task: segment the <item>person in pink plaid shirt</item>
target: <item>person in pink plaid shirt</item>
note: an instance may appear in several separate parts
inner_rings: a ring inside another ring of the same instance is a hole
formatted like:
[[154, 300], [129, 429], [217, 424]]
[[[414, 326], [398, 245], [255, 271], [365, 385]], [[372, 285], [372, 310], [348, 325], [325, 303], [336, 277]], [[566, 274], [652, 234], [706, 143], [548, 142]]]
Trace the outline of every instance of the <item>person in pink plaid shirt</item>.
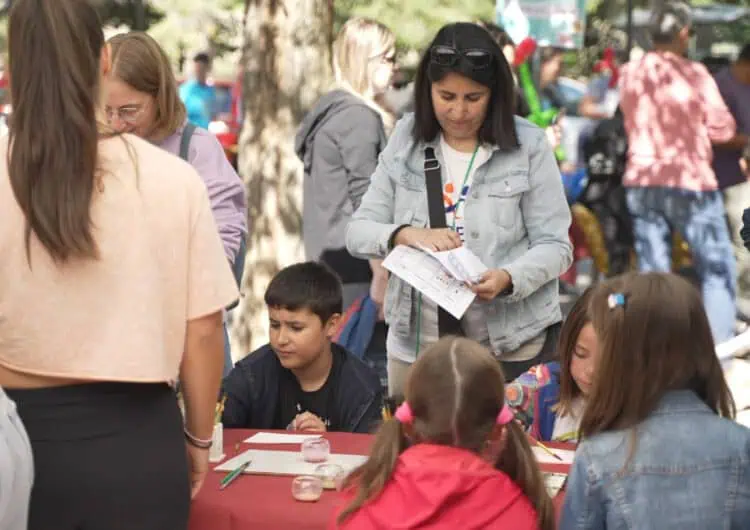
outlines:
[[621, 104], [629, 145], [627, 168], [622, 182], [626, 188], [628, 208], [633, 218], [635, 244], [640, 271], [671, 271], [671, 233], [678, 231], [690, 247], [696, 272], [700, 278], [704, 301], [715, 341], [721, 342], [732, 337], [735, 318], [736, 266], [725, 218], [725, 209], [712, 164], [712, 145], [729, 143], [736, 134], [735, 122], [720, 93], [715, 81], [703, 65], [685, 58], [692, 32], [690, 7], [681, 2], [667, 2], [653, 13], [649, 26], [655, 49], [622, 67], [620, 84]]

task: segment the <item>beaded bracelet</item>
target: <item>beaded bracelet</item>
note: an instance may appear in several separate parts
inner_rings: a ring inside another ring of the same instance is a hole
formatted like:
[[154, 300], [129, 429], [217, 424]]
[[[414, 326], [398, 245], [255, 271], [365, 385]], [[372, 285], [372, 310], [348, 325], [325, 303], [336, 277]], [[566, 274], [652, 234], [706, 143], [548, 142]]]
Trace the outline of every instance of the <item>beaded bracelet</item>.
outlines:
[[210, 449], [212, 445], [213, 441], [212, 439], [201, 439], [196, 437], [189, 432], [186, 427], [183, 429], [187, 442], [195, 447], [201, 449]]

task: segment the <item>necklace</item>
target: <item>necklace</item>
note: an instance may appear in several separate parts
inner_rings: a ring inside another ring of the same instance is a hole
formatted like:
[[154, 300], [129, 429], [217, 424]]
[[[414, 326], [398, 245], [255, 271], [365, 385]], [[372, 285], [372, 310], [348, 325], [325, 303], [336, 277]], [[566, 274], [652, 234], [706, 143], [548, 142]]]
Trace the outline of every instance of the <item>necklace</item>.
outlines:
[[457, 191], [458, 195], [453, 211], [452, 230], [456, 231], [456, 219], [458, 212], [458, 210], [462, 203], [465, 202], [465, 197], [462, 193], [463, 189], [465, 188], [469, 178], [478, 152], [479, 146], [479, 142], [477, 142], [464, 176], [463, 181], [460, 187]]

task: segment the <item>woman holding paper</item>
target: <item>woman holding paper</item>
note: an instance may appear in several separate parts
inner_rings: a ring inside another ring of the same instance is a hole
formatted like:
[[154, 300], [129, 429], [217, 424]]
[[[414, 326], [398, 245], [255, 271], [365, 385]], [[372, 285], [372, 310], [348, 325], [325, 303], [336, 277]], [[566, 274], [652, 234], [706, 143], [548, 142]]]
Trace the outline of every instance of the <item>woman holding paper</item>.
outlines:
[[[502, 364], [508, 381], [543, 359], [557, 337], [547, 329], [561, 322], [557, 277], [571, 265], [572, 251], [568, 236], [570, 216], [556, 160], [542, 130], [527, 121], [513, 116], [514, 90], [513, 76], [500, 48], [486, 31], [475, 24], [457, 23], [442, 27], [418, 65], [415, 93], [415, 113], [405, 116], [398, 124], [371, 179], [371, 183], [347, 230], [347, 247], [351, 254], [365, 258], [382, 258], [397, 245], [426, 246], [434, 250], [451, 250], [464, 245], [489, 268], [471, 288], [477, 296], [459, 322], [452, 321], [436, 305], [393, 274], [389, 282], [385, 302], [386, 319], [389, 325], [388, 347], [389, 393], [400, 395], [407, 370], [422, 349], [448, 333], [463, 334], [489, 347]], [[445, 218], [429, 213], [428, 202], [438, 194], [442, 196]]]

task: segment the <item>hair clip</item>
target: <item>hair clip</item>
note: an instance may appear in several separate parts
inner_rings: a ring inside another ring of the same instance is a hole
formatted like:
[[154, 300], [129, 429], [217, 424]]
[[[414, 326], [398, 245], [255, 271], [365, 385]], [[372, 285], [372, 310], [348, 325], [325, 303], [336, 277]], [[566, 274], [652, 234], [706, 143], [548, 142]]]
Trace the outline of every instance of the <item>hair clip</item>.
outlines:
[[616, 307], [625, 305], [625, 295], [622, 293], [613, 293], [608, 296], [607, 301], [609, 309], [613, 309]]
[[406, 425], [412, 424], [414, 419], [413, 413], [410, 406], [405, 400], [396, 410], [394, 416], [401, 424]]
[[514, 414], [510, 407], [506, 404], [505, 404], [498, 415], [496, 421], [496, 425], [505, 425], [511, 422], [514, 418]]

